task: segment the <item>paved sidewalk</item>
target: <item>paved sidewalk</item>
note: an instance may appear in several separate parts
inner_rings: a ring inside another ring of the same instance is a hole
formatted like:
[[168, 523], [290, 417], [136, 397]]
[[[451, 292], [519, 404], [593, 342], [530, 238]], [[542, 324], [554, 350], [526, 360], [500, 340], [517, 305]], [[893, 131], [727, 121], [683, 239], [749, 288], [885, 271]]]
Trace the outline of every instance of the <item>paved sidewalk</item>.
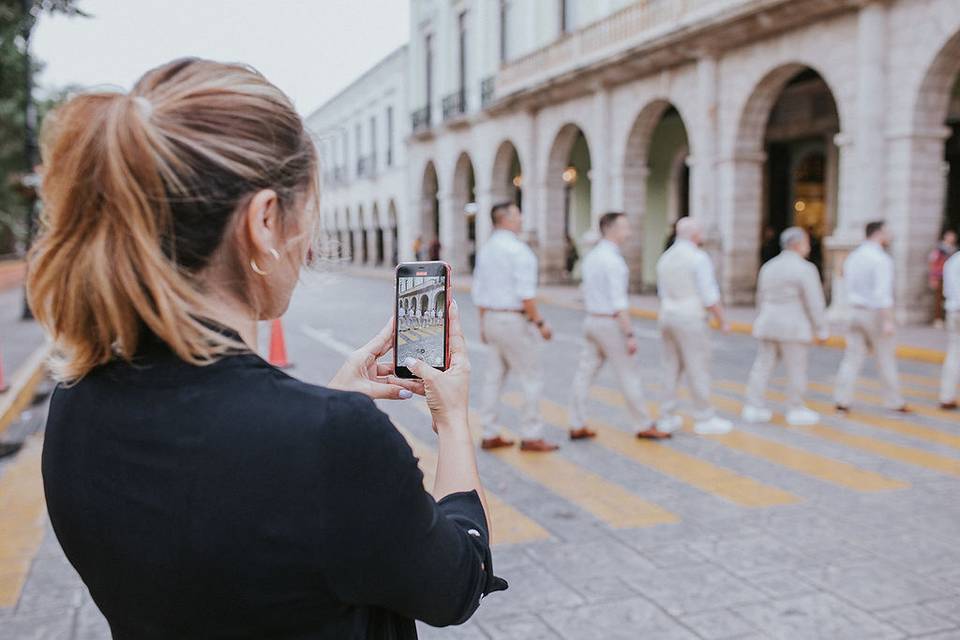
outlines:
[[22, 307], [22, 291], [19, 286], [15, 285], [0, 291], [0, 357], [2, 361], [5, 382], [11, 389], [0, 394], [0, 441], [4, 440], [4, 433], [7, 427], [32, 394], [32, 388], [38, 384], [42, 376], [41, 368], [46, 340], [44, 330], [34, 321], [21, 321]]

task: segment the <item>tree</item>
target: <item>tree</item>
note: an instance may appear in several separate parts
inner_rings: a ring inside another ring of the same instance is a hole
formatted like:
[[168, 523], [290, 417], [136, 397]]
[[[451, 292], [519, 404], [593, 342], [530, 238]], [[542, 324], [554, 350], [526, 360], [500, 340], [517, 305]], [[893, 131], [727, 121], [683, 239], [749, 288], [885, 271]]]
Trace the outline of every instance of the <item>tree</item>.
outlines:
[[[28, 118], [28, 78], [43, 67], [29, 57], [29, 37], [40, 15], [56, 13], [71, 16], [87, 16], [77, 6], [77, 0], [0, 0], [0, 255], [11, 253], [17, 248], [17, 241], [26, 237], [29, 202], [21, 195], [20, 179], [32, 170], [28, 157], [28, 145], [33, 143], [27, 123], [34, 118]], [[50, 105], [31, 105], [35, 113], [38, 106]]]

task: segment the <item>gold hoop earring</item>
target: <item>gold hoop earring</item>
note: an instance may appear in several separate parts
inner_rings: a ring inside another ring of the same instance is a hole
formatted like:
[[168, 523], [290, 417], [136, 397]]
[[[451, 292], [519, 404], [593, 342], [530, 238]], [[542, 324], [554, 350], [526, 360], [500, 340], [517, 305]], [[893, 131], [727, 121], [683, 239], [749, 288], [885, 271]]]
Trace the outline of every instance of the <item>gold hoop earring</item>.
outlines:
[[251, 269], [257, 274], [263, 276], [267, 276], [268, 272], [263, 271], [257, 264], [255, 260], [251, 258], [250, 263]]

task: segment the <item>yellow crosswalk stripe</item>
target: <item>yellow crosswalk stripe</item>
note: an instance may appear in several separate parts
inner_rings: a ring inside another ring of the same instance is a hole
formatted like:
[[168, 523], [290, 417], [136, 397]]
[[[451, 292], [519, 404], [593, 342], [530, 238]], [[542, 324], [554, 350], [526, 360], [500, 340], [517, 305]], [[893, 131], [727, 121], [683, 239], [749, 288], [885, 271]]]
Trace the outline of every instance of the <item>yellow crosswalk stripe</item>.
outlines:
[[[548, 531], [489, 491], [485, 490], [487, 504], [491, 512], [489, 516], [491, 523], [492, 534], [491, 543], [496, 545], [505, 544], [514, 544], [549, 539], [550, 535]], [[407, 429], [401, 426], [394, 420], [394, 424], [410, 445], [415, 455], [420, 461], [419, 465], [424, 475], [424, 487], [432, 494], [435, 481], [435, 472], [437, 464], [437, 455], [433, 448], [417, 438]]]
[[939, 389], [940, 381], [938, 377], [933, 377], [919, 374], [905, 373], [899, 373], [899, 377], [901, 381], [916, 385], [935, 389]]
[[[956, 435], [928, 426], [912, 423], [907, 419], [898, 419], [857, 411], [852, 411], [843, 418], [871, 427], [877, 428], [921, 440], [954, 448], [960, 449], [960, 436]], [[812, 409], [824, 414], [832, 414], [835, 410], [833, 404], [807, 399], [806, 404]], [[717, 387], [738, 393], [744, 393], [745, 389], [742, 384], [726, 381], [717, 381]], [[771, 399], [777, 402], [785, 402], [785, 394], [770, 389], [766, 395]]]
[[[798, 496], [777, 488], [762, 483], [669, 447], [664, 444], [639, 440], [635, 436], [593, 419], [589, 425], [598, 432], [597, 443], [614, 452], [713, 495], [747, 507], [765, 507], [795, 503], [801, 500]], [[547, 424], [565, 431], [568, 423], [566, 411], [560, 404], [547, 400], [541, 400], [541, 414]], [[519, 393], [505, 394], [504, 400], [509, 406], [520, 407], [522, 401]]]
[[[618, 529], [639, 528], [678, 522], [678, 516], [653, 503], [642, 499], [619, 485], [606, 480], [557, 454], [522, 452], [516, 447], [491, 450], [493, 455], [549, 490], [591, 514], [611, 527]], [[416, 403], [419, 409], [429, 415], [429, 411], [423, 403]], [[471, 425], [479, 425], [476, 415], [471, 412]], [[506, 437], [516, 438], [507, 429], [500, 429]]]
[[17, 604], [33, 558], [41, 542], [44, 531], [44, 500], [40, 468], [41, 460], [42, 440], [35, 438], [30, 440], [16, 458], [5, 470], [0, 478], [0, 608], [11, 608]]
[[[960, 476], [960, 458], [954, 458], [884, 441], [869, 437], [850, 434], [840, 429], [824, 425], [816, 425], [805, 427], [790, 427], [799, 431], [808, 431], [824, 438], [880, 456], [947, 474]], [[913, 436], [929, 440], [928, 428], [879, 417], [849, 414], [843, 418], [868, 426], [877, 427], [905, 435], [909, 435], [915, 431], [927, 435]], [[715, 381], [716, 387], [739, 393], [744, 393], [744, 385], [727, 381]], [[823, 412], [831, 411], [831, 406], [807, 400], [808, 407]], [[781, 402], [785, 400], [784, 394], [768, 390], [767, 397], [775, 401]], [[950, 434], [935, 432], [942, 437]]]
[[[839, 461], [753, 434], [735, 430], [728, 434], [708, 436], [725, 446], [820, 480], [861, 492], [873, 492], [907, 488], [909, 484]], [[625, 408], [625, 402], [620, 394], [611, 389], [603, 387], [592, 387], [590, 396], [604, 403], [619, 408]], [[716, 408], [737, 415], [741, 410], [743, 405], [733, 400], [714, 395], [712, 401]], [[785, 426], [783, 417], [776, 416], [773, 423]]]
[[[910, 407], [912, 411], [918, 415], [940, 419], [946, 419], [952, 421], [958, 420], [956, 413], [916, 404], [911, 404]], [[884, 398], [878, 395], [865, 392], [856, 392], [854, 397], [858, 400], [864, 402], [880, 407], [884, 406]], [[815, 382], [810, 382], [807, 387], [814, 391], [824, 394], [828, 396], [832, 396], [834, 390], [832, 386], [823, 383]], [[957, 437], [955, 442], [960, 443], [960, 437]]]

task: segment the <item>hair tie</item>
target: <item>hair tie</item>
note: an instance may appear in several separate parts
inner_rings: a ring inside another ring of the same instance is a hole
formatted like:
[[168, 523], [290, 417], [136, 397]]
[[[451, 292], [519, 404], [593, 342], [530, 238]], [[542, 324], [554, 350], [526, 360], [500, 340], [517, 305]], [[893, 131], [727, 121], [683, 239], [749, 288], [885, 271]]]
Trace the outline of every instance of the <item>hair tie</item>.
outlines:
[[153, 105], [145, 96], [134, 96], [133, 101], [145, 119], [149, 119], [153, 111]]

